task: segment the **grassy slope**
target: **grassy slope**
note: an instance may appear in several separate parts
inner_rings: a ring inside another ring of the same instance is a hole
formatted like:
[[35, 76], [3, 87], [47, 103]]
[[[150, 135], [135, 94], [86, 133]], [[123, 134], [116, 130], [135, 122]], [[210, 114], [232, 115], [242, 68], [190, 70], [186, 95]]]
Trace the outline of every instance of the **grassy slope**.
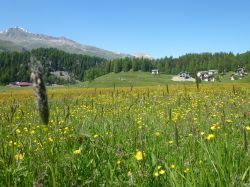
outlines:
[[[134, 86], [154, 86], [158, 85], [175, 84], [194, 84], [194, 83], [186, 81], [187, 82], [175, 82], [170, 79], [174, 76], [172, 75], [160, 74], [159, 76], [150, 74], [152, 73], [138, 72], [123, 72], [119, 73], [112, 73], [96, 78], [94, 81], [90, 82], [84, 82], [83, 85], [87, 87], [110, 87], [114, 86], [114, 82], [117, 87], [130, 87], [131, 83], [134, 83]], [[250, 75], [249, 75], [243, 79], [239, 80], [231, 81], [229, 76], [233, 73], [231, 71], [221, 78], [221, 82], [219, 83], [233, 83], [231, 84], [240, 83], [250, 83]], [[205, 84], [209, 84], [212, 82], [201, 82]]]
[[83, 85], [87, 87], [111, 87], [115, 85], [121, 87], [130, 87], [132, 83], [135, 86], [147, 86], [160, 85], [164, 85], [174, 83], [171, 79], [173, 75], [167, 75], [163, 74], [157, 75], [152, 75], [151, 73], [139, 72], [122, 72], [120, 73], [112, 73], [96, 78], [94, 81], [90, 82], [84, 82]]
[[23, 47], [16, 44], [12, 42], [3, 40], [0, 40], [0, 52], [3, 51], [19, 51], [17, 52], [23, 51], [24, 48]]

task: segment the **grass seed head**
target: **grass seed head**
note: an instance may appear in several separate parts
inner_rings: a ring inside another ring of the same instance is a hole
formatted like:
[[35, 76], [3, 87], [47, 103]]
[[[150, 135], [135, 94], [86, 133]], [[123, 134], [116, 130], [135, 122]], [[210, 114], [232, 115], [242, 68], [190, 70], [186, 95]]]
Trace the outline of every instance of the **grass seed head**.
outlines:
[[39, 60], [38, 62], [34, 57], [31, 57], [32, 71], [31, 75], [31, 79], [33, 83], [33, 86], [35, 93], [36, 96], [39, 113], [41, 119], [43, 124], [47, 125], [49, 121], [49, 111], [47, 95], [46, 90], [45, 83], [42, 76], [42, 66]]

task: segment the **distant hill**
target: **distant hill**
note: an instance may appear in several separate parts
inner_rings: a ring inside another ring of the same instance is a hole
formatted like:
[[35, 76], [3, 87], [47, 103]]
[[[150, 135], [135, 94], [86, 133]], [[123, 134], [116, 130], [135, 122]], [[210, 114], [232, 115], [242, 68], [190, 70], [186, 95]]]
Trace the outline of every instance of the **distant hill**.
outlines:
[[0, 31], [0, 51], [21, 51], [30, 50], [38, 48], [55, 48], [71, 53], [95, 56], [108, 59], [121, 58], [126, 56], [130, 56], [131, 55], [117, 53], [106, 50], [91, 46], [78, 43], [72, 40], [68, 39], [64, 37], [55, 37], [42, 34], [36, 34], [29, 32], [28, 31], [24, 29], [19, 27], [14, 27], [16, 28], [10, 28], [4, 31]]

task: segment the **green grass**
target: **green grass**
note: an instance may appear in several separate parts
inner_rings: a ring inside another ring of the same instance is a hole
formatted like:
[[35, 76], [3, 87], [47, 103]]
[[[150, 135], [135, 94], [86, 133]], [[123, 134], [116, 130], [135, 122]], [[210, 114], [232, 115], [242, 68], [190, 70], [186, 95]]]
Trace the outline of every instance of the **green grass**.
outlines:
[[225, 73], [227, 74], [221, 77], [221, 82], [224, 83], [233, 83], [231, 84], [238, 83], [250, 83], [250, 74], [249, 74], [242, 79], [240, 79], [232, 81], [230, 78], [231, 76], [234, 72], [227, 72], [229, 73]]
[[[89, 82], [85, 82], [82, 84], [86, 87], [113, 87], [114, 83], [117, 87], [129, 87], [132, 85], [136, 86], [134, 87], [141, 86], [153, 86], [160, 85], [173, 84], [177, 84], [178, 83], [171, 80], [173, 75], [159, 74], [161, 75], [152, 75], [151, 73], [145, 72], [122, 72], [120, 73], [110, 73], [106, 75], [97, 78], [93, 81]], [[188, 84], [187, 81], [186, 84]]]
[[[159, 75], [152, 75], [151, 73], [147, 72], [123, 72], [119, 73], [110, 73], [106, 75], [99, 77], [94, 80], [90, 82], [85, 82], [80, 84], [80, 86], [89, 87], [100, 88], [109, 87], [113, 87], [115, 83], [116, 88], [117, 87], [129, 87], [134, 84], [134, 87], [151, 86], [164, 85], [179, 84], [184, 85], [195, 84], [195, 83], [187, 81], [183, 82], [176, 82], [171, 80], [174, 75], [161, 74]], [[238, 83], [249, 83], [250, 81], [250, 75], [248, 75], [242, 79], [233, 81], [230, 80], [230, 76], [233, 72], [228, 72], [227, 74], [221, 77], [221, 81], [219, 82], [206, 82], [202, 81], [202, 84], [214, 84], [229, 83], [233, 84]]]
[[[134, 88], [131, 92], [129, 88], [109, 89], [97, 89], [71, 88], [49, 89], [50, 122], [47, 127], [40, 124], [33, 93], [30, 89], [11, 92], [0, 93], [0, 186], [123, 186], [248, 186], [250, 182], [250, 132], [246, 127], [250, 128], [250, 118], [243, 118], [243, 112], [250, 111], [250, 91], [247, 85], [238, 86], [203, 84], [198, 93], [193, 85], [169, 85], [169, 94], [165, 86], [147, 87]], [[245, 139], [242, 131], [246, 132]]]

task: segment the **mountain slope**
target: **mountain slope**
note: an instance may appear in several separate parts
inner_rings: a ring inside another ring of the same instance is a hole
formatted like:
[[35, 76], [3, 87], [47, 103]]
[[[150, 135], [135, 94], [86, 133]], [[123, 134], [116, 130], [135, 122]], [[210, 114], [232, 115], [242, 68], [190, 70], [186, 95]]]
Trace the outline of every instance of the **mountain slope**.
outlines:
[[30, 50], [43, 47], [44, 48], [56, 48], [62, 50], [66, 52], [86, 55], [95, 56], [96, 56], [108, 59], [121, 58], [129, 55], [124, 54], [121, 54], [109, 51], [95, 47], [91, 46], [85, 45], [80, 44], [72, 40], [68, 39], [64, 37], [55, 37], [49, 36], [42, 34], [35, 34], [31, 33], [24, 29], [19, 27], [14, 27], [16, 28], [11, 28], [4, 31], [0, 32], [0, 49], [14, 51], [26, 50]]
[[15, 51], [19, 52], [27, 50], [23, 47], [10, 41], [2, 40], [0, 38], [0, 52], [3, 51], [11, 51], [11, 52]]

